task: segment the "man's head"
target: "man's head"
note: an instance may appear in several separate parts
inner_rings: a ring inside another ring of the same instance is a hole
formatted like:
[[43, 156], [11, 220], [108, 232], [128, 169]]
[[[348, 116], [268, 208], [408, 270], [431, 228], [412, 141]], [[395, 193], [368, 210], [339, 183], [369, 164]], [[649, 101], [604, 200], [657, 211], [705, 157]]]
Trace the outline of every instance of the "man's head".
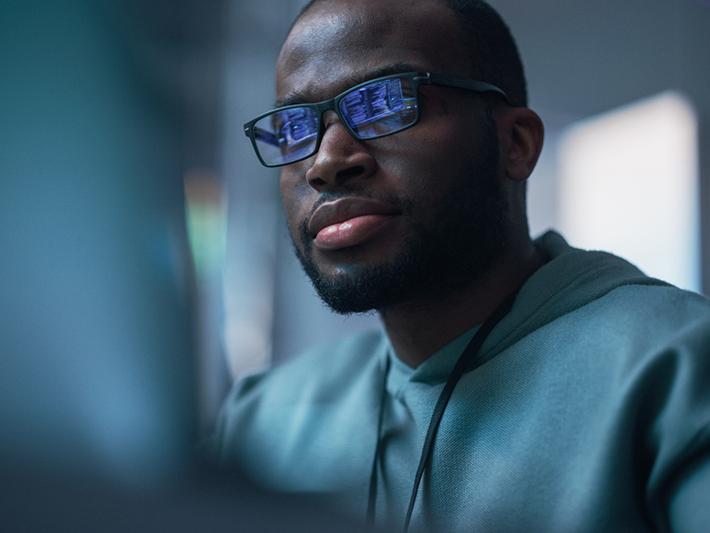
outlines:
[[[442, 86], [425, 85], [419, 88], [420, 121], [413, 127], [387, 137], [363, 141], [353, 138], [332, 110], [323, 115], [324, 129], [318, 153], [302, 161], [282, 167], [281, 190], [289, 228], [298, 257], [323, 300], [339, 313], [383, 309], [456, 290], [483, 277], [527, 229], [524, 201], [524, 183], [536, 161], [542, 141], [542, 127], [536, 115], [525, 108], [507, 105], [500, 98]], [[310, 4], [295, 23], [282, 48], [277, 65], [277, 97], [281, 103], [306, 103], [326, 100], [365, 80], [396, 72], [432, 72], [477, 79], [499, 85], [515, 105], [526, 103], [523, 72], [509, 31], [493, 11], [482, 3], [429, 0], [414, 3], [392, 0], [318, 0]]]

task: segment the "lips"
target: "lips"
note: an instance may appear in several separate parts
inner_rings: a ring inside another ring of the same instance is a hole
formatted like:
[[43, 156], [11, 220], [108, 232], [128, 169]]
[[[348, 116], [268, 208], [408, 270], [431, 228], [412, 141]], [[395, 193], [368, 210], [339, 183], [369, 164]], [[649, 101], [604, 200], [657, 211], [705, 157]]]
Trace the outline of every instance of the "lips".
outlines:
[[400, 214], [399, 210], [388, 204], [375, 200], [363, 198], [343, 198], [333, 202], [329, 202], [322, 205], [314, 212], [308, 224], [308, 231], [317, 248], [324, 250], [336, 250], [361, 244], [387, 228], [396, 216]]

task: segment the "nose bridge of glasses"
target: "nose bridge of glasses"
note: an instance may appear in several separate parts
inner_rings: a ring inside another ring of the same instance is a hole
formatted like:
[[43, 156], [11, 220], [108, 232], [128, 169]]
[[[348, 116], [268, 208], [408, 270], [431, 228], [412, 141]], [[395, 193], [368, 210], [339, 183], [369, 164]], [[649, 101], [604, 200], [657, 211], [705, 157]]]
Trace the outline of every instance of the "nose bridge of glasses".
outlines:
[[[321, 119], [322, 120], [320, 140], [318, 151], [324, 150], [331, 151], [335, 150], [339, 152], [343, 151], [345, 147], [357, 142], [357, 138], [350, 129], [345, 119], [336, 111], [331, 109], [324, 112]], [[348, 147], [348, 151], [353, 149]]]
[[339, 100], [337, 97], [330, 100], [325, 101], [318, 104], [318, 108], [321, 133], [321, 138], [332, 125], [338, 124], [342, 125], [351, 137], [357, 138], [351, 129], [338, 104]]
[[322, 113], [321, 118], [322, 126], [324, 130], [323, 133], [329, 129], [332, 126], [336, 124], [340, 124], [346, 127], [347, 130], [347, 125], [341, 116], [333, 108]]

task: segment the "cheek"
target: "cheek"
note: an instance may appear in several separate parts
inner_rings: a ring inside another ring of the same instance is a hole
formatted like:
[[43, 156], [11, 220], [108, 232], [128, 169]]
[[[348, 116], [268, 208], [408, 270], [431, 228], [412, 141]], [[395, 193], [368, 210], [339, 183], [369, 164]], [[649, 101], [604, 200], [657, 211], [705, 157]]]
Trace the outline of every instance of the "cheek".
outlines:
[[421, 94], [420, 122], [411, 128], [391, 138], [399, 141], [398, 151], [401, 151], [400, 156], [409, 158], [429, 167], [444, 168], [455, 164], [457, 160], [474, 150], [476, 141], [473, 127], [478, 119], [475, 110], [471, 108], [471, 104], [460, 98], [453, 98], [449, 92]]
[[451, 203], [470, 193], [471, 180], [477, 178], [472, 171], [478, 148], [472, 134], [461, 121], [457, 121], [455, 117], [450, 115], [421, 123], [422, 128], [415, 127], [402, 134], [401, 142], [393, 144], [382, 151], [382, 156], [387, 158], [385, 163], [390, 174], [397, 177], [396, 184], [398, 195], [409, 203], [410, 230], [419, 232], [428, 231], [440, 226], [442, 219], [446, 219], [451, 213]]
[[[398, 187], [403, 195], [427, 204], [435, 202], [437, 198], [444, 196], [447, 190], [468, 177], [472, 153], [476, 150], [472, 138], [465, 139], [465, 130], [452, 127], [451, 121], [430, 121], [426, 127], [412, 129], [402, 133], [402, 137], [382, 152], [382, 163], [391, 175], [400, 177]], [[397, 136], [392, 136], [393, 142]]]
[[282, 171], [279, 183], [281, 201], [289, 231], [296, 242], [300, 232], [300, 228], [307, 216], [309, 211], [308, 207], [311, 200], [309, 191], [310, 187], [304, 187], [305, 180], [302, 177], [298, 178], [303, 174], [291, 169]]

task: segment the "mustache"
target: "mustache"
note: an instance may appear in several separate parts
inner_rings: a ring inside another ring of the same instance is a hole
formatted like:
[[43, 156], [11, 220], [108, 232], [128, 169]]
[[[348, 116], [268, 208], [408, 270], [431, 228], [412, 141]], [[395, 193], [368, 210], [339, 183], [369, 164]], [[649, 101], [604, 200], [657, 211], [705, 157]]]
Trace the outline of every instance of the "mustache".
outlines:
[[310, 248], [310, 238], [308, 230], [308, 224], [316, 210], [325, 203], [335, 201], [344, 198], [354, 199], [356, 198], [372, 200], [390, 205], [405, 214], [410, 213], [412, 203], [408, 200], [392, 194], [374, 194], [368, 190], [352, 191], [345, 190], [334, 192], [326, 191], [321, 193], [299, 225], [299, 235], [302, 243], [308, 248]]
[[335, 201], [344, 198], [352, 199], [357, 198], [373, 200], [390, 205], [395, 208], [403, 212], [407, 212], [407, 208], [410, 203], [401, 199], [401, 198], [393, 195], [373, 194], [367, 191], [350, 192], [345, 191], [343, 192], [323, 192], [314, 203], [305, 219], [303, 223], [307, 224], [317, 209], [325, 203]]

